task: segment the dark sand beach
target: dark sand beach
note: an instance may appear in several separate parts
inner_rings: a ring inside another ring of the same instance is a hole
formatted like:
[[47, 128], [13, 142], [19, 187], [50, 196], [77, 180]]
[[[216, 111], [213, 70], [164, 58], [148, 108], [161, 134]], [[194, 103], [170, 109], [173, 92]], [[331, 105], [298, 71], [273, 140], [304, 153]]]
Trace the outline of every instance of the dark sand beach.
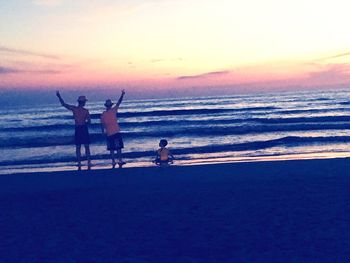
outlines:
[[130, 168], [111, 170], [76, 171], [29, 174], [17, 174], [0, 176], [0, 200], [1, 204], [0, 227], [0, 262], [190, 262], [350, 262], [350, 159], [337, 159], [240, 163], [190, 166], [175, 166], [165, 169], [153, 168]]

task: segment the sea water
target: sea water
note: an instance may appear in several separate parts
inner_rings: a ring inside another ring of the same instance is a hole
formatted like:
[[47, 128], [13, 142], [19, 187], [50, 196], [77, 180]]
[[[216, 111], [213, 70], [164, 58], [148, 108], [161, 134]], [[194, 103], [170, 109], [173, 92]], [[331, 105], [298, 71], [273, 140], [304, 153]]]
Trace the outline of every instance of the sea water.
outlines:
[[[169, 143], [168, 147], [176, 158], [175, 165], [197, 164], [215, 162], [268, 160], [314, 158], [345, 157], [350, 156], [350, 91], [317, 91], [251, 94], [207, 97], [143, 100], [124, 100], [119, 108], [118, 117], [124, 141], [123, 155], [128, 167], [151, 165], [160, 139], [165, 138]], [[74, 138], [74, 121], [71, 112], [62, 107], [58, 101], [52, 104], [38, 105], [0, 107], [0, 173], [76, 169]], [[91, 151], [94, 169], [109, 167], [111, 162], [106, 147], [105, 135], [101, 133], [100, 115], [104, 110], [103, 101], [89, 101], [86, 106], [92, 116], [92, 122], [89, 128], [91, 139]]]

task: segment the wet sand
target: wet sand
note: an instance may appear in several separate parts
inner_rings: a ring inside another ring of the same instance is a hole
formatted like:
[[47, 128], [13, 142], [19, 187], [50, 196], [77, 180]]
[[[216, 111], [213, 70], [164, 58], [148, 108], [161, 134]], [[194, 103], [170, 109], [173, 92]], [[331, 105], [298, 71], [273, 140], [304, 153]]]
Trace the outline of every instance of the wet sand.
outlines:
[[350, 159], [338, 159], [234, 163], [188, 166], [175, 166], [164, 169], [155, 168], [128, 168], [109, 170], [75, 171], [8, 175], [0, 176], [0, 200], [1, 204], [0, 225], [0, 262], [197, 262], [347, 262], [350, 258]]

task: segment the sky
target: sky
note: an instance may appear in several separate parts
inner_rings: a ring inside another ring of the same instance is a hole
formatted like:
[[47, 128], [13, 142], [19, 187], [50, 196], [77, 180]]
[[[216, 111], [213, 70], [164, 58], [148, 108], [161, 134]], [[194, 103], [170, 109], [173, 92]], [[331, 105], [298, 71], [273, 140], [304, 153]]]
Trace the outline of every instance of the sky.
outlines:
[[185, 93], [192, 90], [214, 93], [218, 90], [229, 92], [243, 91], [286, 90], [331, 87], [347, 87], [350, 82], [350, 34], [348, 33], [350, 2], [346, 0], [198, 0], [85, 0], [0, 0], [0, 90], [33, 89], [87, 89], [96, 88], [125, 89], [145, 93], [163, 92], [167, 90]]

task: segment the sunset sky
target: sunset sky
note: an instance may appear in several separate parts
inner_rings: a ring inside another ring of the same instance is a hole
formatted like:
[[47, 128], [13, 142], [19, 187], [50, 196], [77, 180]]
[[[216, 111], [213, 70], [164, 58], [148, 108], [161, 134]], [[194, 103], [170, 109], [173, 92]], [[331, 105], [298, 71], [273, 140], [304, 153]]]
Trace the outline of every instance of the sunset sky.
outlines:
[[301, 87], [343, 86], [350, 83], [350, 35], [348, 28], [350, 24], [350, 2], [346, 0], [284, 0], [130, 0], [126, 1], [116, 0], [72, 0], [0, 0], [0, 89], [19, 88], [55, 88], [60, 87], [68, 89], [99, 86], [110, 87], [120, 86], [132, 89], [152, 88], [165, 89], [185, 89], [191, 87], [204, 87], [223, 86], [233, 88], [237, 87], [255, 90]]

